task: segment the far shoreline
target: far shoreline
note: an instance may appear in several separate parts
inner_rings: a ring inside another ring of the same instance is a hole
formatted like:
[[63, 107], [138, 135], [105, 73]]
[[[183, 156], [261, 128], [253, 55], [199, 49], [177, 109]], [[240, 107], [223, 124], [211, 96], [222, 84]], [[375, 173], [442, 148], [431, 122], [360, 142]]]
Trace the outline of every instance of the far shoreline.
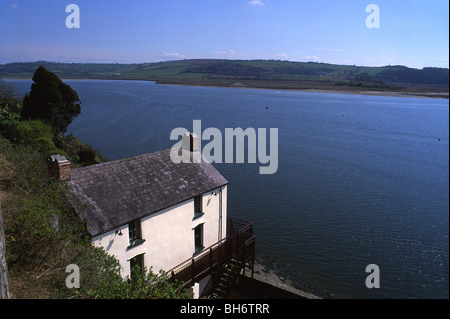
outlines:
[[170, 85], [189, 86], [196, 87], [215, 87], [219, 88], [242, 89], [258, 89], [263, 90], [286, 91], [300, 92], [325, 93], [342, 94], [374, 96], [414, 98], [444, 99], [449, 99], [449, 93], [427, 92], [406, 92], [384, 91], [362, 91], [323, 89], [301, 89], [277, 88], [255, 87], [248, 86], [242, 87], [223, 86], [213, 85], [206, 85], [183, 83], [158, 83], [158, 81], [150, 80], [136, 80], [139, 81], [152, 81], [157, 84]]
[[[327, 89], [305, 88], [306, 89], [298, 88], [281, 88], [250, 86], [245, 85], [241, 86], [225, 85], [217, 85], [202, 83], [179, 83], [163, 82], [151, 79], [134, 79], [128, 78], [128, 79], [94, 78], [60, 78], [64, 81], [83, 81], [96, 80], [119, 81], [132, 81], [155, 82], [155, 84], [188, 86], [195, 87], [213, 87], [220, 88], [243, 89], [256, 89], [282, 91], [305, 92], [343, 94], [358, 95], [377, 96], [392, 97], [415, 98], [444, 99], [449, 99], [449, 92], [415, 92], [395, 91], [373, 90], [363, 90], [339, 89], [333, 88]], [[26, 77], [0, 77], [0, 81], [5, 80], [32, 80], [32, 78]]]

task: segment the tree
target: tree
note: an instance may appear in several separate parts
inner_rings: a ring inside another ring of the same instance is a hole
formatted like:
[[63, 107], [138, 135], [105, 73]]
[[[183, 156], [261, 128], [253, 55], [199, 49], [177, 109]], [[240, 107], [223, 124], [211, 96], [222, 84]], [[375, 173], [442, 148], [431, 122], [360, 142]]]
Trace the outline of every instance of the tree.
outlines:
[[20, 121], [21, 117], [20, 112], [21, 114], [22, 104], [21, 100], [16, 96], [14, 87], [13, 86], [2, 81], [0, 81], [0, 134], [5, 134], [9, 127], [16, 125]]
[[36, 70], [32, 79], [34, 82], [31, 87], [30, 93], [25, 96], [23, 101], [22, 118], [31, 120], [40, 119], [51, 125], [55, 133], [65, 133], [73, 118], [77, 116], [81, 112], [80, 103], [77, 93], [68, 85], [62, 82], [60, 78], [40, 65]]

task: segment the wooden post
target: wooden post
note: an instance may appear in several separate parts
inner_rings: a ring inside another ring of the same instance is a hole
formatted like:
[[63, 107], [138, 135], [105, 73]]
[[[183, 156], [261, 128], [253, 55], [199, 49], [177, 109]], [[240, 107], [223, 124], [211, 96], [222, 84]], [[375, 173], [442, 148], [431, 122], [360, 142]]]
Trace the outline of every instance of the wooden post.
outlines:
[[210, 255], [209, 258], [210, 268], [210, 272], [212, 272], [213, 266], [213, 251], [211, 246], [209, 254]]
[[0, 206], [0, 299], [10, 299], [8, 283], [8, 273], [6, 259], [6, 249], [4, 233], [3, 226], [2, 214], [1, 209], [1, 204]]

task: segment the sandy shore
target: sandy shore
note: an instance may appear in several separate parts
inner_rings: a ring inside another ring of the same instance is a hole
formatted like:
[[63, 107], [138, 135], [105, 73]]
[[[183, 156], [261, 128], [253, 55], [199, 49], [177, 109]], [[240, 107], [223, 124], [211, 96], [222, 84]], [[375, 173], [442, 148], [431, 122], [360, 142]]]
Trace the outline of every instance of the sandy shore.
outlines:
[[431, 98], [449, 99], [449, 93], [425, 92], [403, 92], [381, 91], [349, 91], [341, 90], [343, 91], [335, 90], [316, 90], [312, 89], [310, 90], [298, 90], [301, 91], [311, 92], [330, 93], [350, 94], [359, 95], [381, 96], [394, 97]]
[[399, 97], [422, 98], [445, 99], [449, 99], [449, 93], [445, 92], [417, 92], [387, 91], [365, 90], [331, 89], [318, 89], [308, 88], [304, 89], [298, 88], [275, 88], [265, 87], [241, 86], [212, 85], [204, 84], [183, 83], [179, 83], [161, 82], [155, 81], [156, 84], [173, 85], [185, 86], [200, 87], [218, 87], [222, 88], [245, 89], [257, 89], [279, 91], [286, 91], [309, 92], [325, 93], [344, 94], [363, 95], [376, 96]]

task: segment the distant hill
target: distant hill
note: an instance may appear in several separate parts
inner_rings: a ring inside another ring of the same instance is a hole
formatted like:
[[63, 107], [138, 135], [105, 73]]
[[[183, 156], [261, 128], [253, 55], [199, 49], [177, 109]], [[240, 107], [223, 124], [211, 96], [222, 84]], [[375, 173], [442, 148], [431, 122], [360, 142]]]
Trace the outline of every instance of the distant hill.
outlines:
[[228, 60], [206, 59], [193, 59], [153, 63], [129, 64], [66, 63], [58, 63], [42, 61], [21, 63], [11, 63], [0, 65], [0, 77], [9, 78], [31, 78], [36, 68], [42, 65], [63, 79], [79, 79], [83, 78], [96, 79], [123, 79], [150, 80], [162, 83], [199, 85], [272, 88], [281, 89], [332, 89], [397, 90], [418, 86], [426, 86], [428, 91], [430, 86], [442, 86], [438, 91], [448, 92], [449, 80], [449, 69], [441, 68], [430, 68], [416, 69], [402, 66], [369, 67], [307, 62], [296, 62], [273, 60]]

